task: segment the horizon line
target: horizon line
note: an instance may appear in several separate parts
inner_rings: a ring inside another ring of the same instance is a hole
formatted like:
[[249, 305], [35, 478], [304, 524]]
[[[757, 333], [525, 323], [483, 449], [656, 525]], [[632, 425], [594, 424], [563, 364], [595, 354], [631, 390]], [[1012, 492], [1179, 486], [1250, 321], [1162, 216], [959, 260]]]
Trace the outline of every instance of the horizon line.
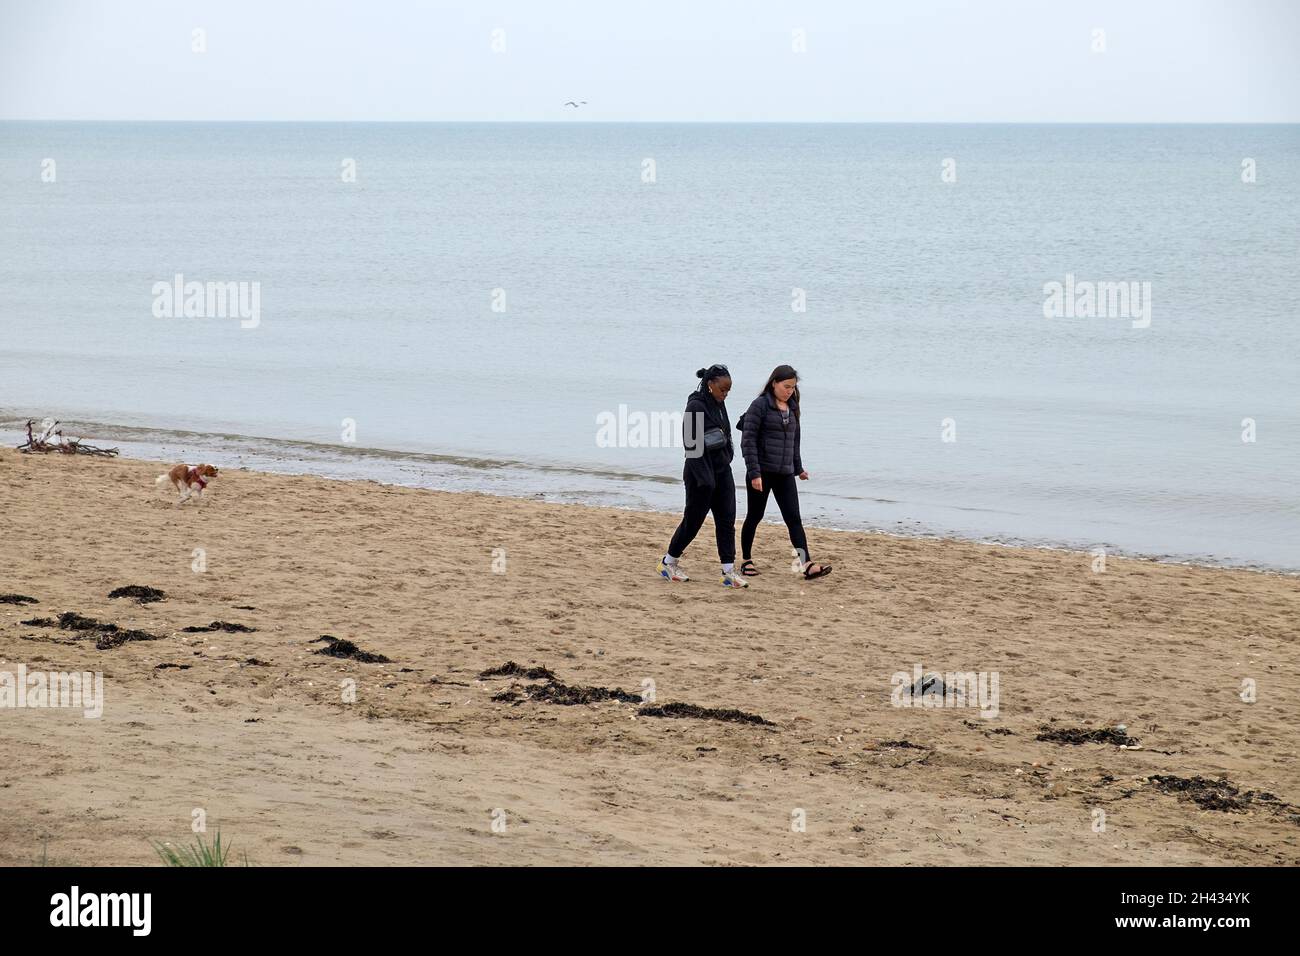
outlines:
[[810, 126], [814, 125], [971, 126], [991, 125], [1008, 126], [1084, 126], [1088, 125], [1125, 126], [1221, 126], [1300, 125], [1300, 118], [1293, 120], [989, 120], [753, 120], [700, 119], [690, 120], [666, 119], [644, 120], [490, 119], [484, 120], [466, 119], [246, 119], [116, 118], [112, 119], [0, 117], [0, 123], [131, 123], [322, 124], [429, 125], [440, 124], [519, 125], [793, 125]]

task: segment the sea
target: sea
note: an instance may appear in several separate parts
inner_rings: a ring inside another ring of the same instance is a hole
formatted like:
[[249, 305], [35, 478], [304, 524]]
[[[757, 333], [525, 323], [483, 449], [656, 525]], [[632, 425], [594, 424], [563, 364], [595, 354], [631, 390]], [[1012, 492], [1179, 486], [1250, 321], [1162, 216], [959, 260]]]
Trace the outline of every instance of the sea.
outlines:
[[[668, 512], [681, 509], [683, 448], [676, 422], [701, 366], [722, 362], [733, 372], [729, 417], [737, 419], [779, 363], [800, 372], [804, 516], [811, 528], [841, 528], [1091, 551], [1294, 573], [1300, 564], [1300, 125], [0, 122], [0, 440], [18, 446], [29, 418], [132, 456]], [[734, 462], [741, 515], [745, 469]]]

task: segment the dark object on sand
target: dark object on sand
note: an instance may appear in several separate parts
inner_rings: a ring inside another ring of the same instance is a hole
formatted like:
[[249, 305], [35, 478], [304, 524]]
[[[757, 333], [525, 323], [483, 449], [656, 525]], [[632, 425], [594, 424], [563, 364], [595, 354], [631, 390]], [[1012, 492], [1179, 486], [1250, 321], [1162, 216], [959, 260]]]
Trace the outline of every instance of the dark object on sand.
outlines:
[[904, 739], [905, 740], [879, 741], [873, 749], [907, 749], [924, 750], [929, 749], [923, 746], [918, 745]]
[[437, 676], [434, 676], [427, 682], [432, 685], [469, 687], [471, 685], [465, 682], [444, 680]]
[[46, 453], [52, 451], [68, 454], [84, 454], [113, 457], [119, 454], [118, 448], [101, 448], [86, 444], [80, 439], [69, 439], [64, 436], [62, 430], [57, 427], [61, 423], [46, 419], [44, 429], [39, 436], [33, 434], [34, 419], [26, 422], [27, 434], [27, 442], [16, 448], [22, 453]]
[[479, 680], [505, 676], [544, 681], [521, 688], [517, 684], [493, 696], [492, 700], [517, 704], [530, 700], [564, 706], [582, 705], [614, 700], [626, 703], [643, 703], [643, 697], [617, 688], [589, 686], [568, 686], [561, 681], [545, 666], [526, 668], [513, 661], [509, 661], [502, 665], [482, 671], [478, 676]]
[[638, 716], [656, 717], [705, 719], [729, 722], [746, 723], [770, 726], [775, 724], [757, 715], [746, 713], [736, 709], [725, 709], [703, 708], [690, 704], [675, 702], [659, 706], [646, 706], [638, 710]]
[[509, 661], [501, 666], [485, 670], [478, 675], [479, 680], [501, 676], [518, 677], [533, 680], [542, 680], [553, 681], [557, 679], [553, 672], [544, 667], [525, 668], [513, 661]]
[[102, 651], [116, 648], [127, 642], [138, 641], [152, 641], [159, 640], [159, 637], [136, 629], [125, 630], [115, 629], [99, 631], [96, 640], [96, 649]]
[[919, 678], [904, 692], [904, 696], [910, 696], [917, 706], [922, 698], [928, 696], [942, 700], [946, 693], [946, 687], [941, 677], [937, 674], [925, 674]]
[[80, 615], [74, 612], [65, 612], [59, 616], [57, 622], [50, 619], [33, 619], [22, 623], [30, 626], [57, 627], [61, 629], [82, 632], [94, 632], [96, 636], [96, 649], [101, 650], [113, 649], [131, 641], [154, 641], [162, 638], [137, 629], [121, 629], [116, 625]]
[[1044, 728], [1034, 739], [1041, 741], [1075, 745], [1094, 742], [1133, 747], [1139, 744], [1139, 739], [1130, 736], [1124, 731], [1112, 728], [1093, 729], [1079, 728], [1052, 729]]
[[323, 635], [311, 642], [322, 641], [329, 642], [326, 647], [316, 650], [317, 654], [350, 659], [365, 663], [390, 663], [390, 659], [383, 655], [361, 650], [356, 644], [348, 640], [336, 638], [330, 635]]
[[[516, 685], [493, 696], [492, 700], [516, 705], [531, 701], [567, 706], [598, 703], [608, 701], [639, 704], [644, 702], [644, 696], [616, 688], [565, 685], [546, 667], [524, 668], [512, 660], [503, 665], [480, 672], [479, 679], [501, 676], [516, 676], [545, 682], [522, 687]], [[773, 726], [770, 722], [758, 716], [733, 709], [709, 709], [682, 703], [670, 703], [662, 706], [642, 707], [636, 712], [641, 716], [668, 717], [688, 717]]]
[[155, 665], [155, 670], [172, 669], [185, 670], [190, 669], [192, 665], [166, 662]]
[[90, 630], [109, 629], [116, 630], [116, 625], [104, 624], [95, 619], [82, 616], [74, 612], [65, 612], [59, 616], [57, 623], [59, 628], [67, 630]]
[[979, 730], [987, 735], [1014, 735], [1014, 731], [1007, 728], [987, 728], [987, 721], [979, 722], [968, 720], [963, 720], [962, 724], [968, 728]]
[[0, 604], [9, 604], [18, 605], [39, 603], [36, 599], [28, 596], [16, 594], [0, 594]]
[[522, 687], [517, 684], [493, 696], [491, 700], [516, 704], [533, 701], [565, 706], [592, 704], [612, 700], [628, 703], [642, 703], [641, 696], [626, 692], [620, 689], [590, 686], [570, 686], [554, 680]]
[[1189, 800], [1206, 810], [1221, 811], [1244, 811], [1255, 802], [1268, 803], [1271, 809], [1286, 809], [1288, 805], [1281, 802], [1275, 794], [1261, 791], [1250, 791], [1243, 793], [1227, 779], [1211, 780], [1198, 775], [1190, 778], [1182, 778], [1172, 775], [1154, 775], [1148, 778], [1161, 792], [1178, 794], [1181, 799]]
[[639, 694], [632, 694], [620, 689], [590, 686], [568, 686], [555, 679], [543, 684], [533, 685], [522, 689], [527, 699], [565, 706], [588, 704], [612, 700], [628, 703], [642, 703], [643, 699]]
[[149, 641], [160, 640], [158, 636], [134, 629], [124, 630], [119, 629], [114, 625], [106, 625], [105, 629], [100, 630], [96, 639], [96, 650], [106, 650], [116, 648], [129, 641]]
[[112, 598], [134, 598], [141, 604], [153, 603], [165, 599], [165, 594], [162, 590], [147, 586], [132, 585], [115, 588], [107, 597]]
[[182, 628], [183, 633], [194, 633], [218, 631], [229, 633], [248, 633], [255, 632], [256, 628], [236, 623], [213, 621], [209, 625], [201, 626], [193, 626]]

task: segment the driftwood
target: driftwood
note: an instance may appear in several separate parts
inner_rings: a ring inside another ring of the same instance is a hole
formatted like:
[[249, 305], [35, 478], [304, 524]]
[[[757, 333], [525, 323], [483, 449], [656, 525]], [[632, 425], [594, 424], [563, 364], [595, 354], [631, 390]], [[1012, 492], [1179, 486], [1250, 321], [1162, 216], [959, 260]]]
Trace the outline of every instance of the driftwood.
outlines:
[[27, 420], [27, 442], [16, 449], [24, 453], [45, 453], [53, 451], [68, 454], [86, 454], [112, 457], [119, 454], [119, 448], [102, 448], [84, 443], [82, 439], [67, 439], [58, 427], [60, 422], [47, 419], [42, 432], [38, 436], [33, 433], [34, 420]]

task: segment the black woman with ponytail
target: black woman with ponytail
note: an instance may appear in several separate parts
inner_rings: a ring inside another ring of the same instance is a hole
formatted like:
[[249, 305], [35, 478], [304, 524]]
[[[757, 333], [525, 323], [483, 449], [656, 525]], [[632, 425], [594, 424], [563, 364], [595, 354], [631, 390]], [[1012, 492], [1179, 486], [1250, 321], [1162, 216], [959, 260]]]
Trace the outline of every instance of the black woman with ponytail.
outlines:
[[755, 535], [764, 513], [769, 493], [774, 494], [796, 555], [796, 570], [808, 580], [830, 574], [831, 565], [811, 562], [799, 508], [797, 482], [810, 478], [802, 463], [800, 449], [801, 428], [797, 370], [788, 365], [779, 365], [770, 375], [764, 388], [737, 424], [742, 430], [742, 451], [746, 466], [747, 514], [742, 529], [742, 576], [752, 576], [759, 573], [750, 557]]
[[685, 549], [695, 538], [710, 511], [714, 520], [723, 586], [738, 589], [748, 587], [747, 581], [734, 573], [736, 496], [734, 479], [731, 471], [734, 449], [725, 400], [732, 386], [731, 375], [724, 365], [714, 365], [696, 372], [701, 383], [688, 397], [683, 422], [683, 433], [686, 458], [683, 475], [686, 498], [684, 515], [657, 569], [661, 577], [674, 583], [690, 580], [678, 562]]

